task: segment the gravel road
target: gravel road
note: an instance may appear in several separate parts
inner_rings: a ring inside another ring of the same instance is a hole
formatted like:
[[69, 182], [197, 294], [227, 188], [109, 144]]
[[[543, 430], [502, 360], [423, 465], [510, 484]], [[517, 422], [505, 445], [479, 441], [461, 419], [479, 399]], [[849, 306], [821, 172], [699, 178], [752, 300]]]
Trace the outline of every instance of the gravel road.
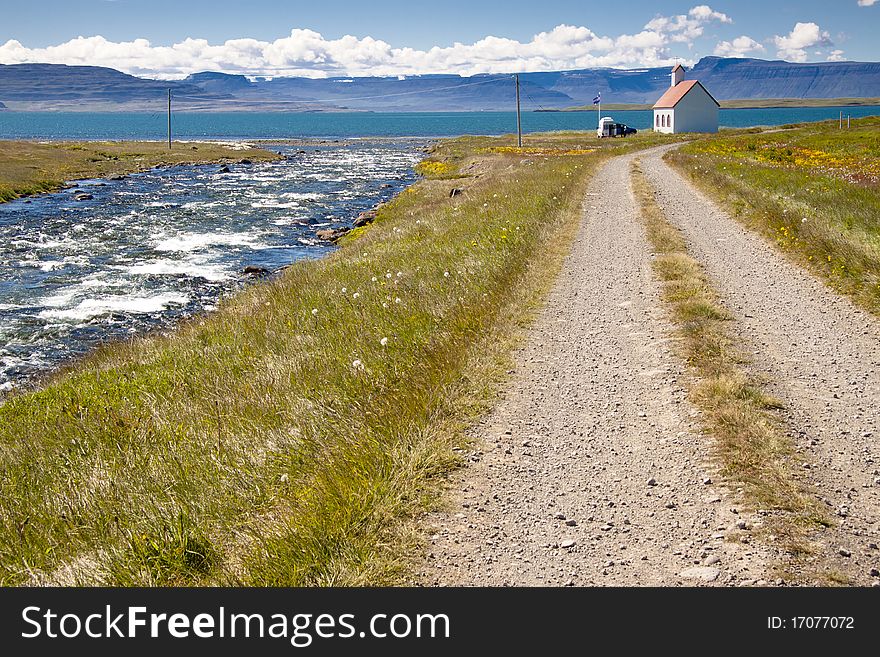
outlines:
[[[672, 351], [671, 333], [651, 270], [651, 257], [628, 181], [631, 155], [612, 159], [597, 175], [586, 198], [584, 221], [545, 309], [516, 358], [515, 373], [504, 398], [475, 431], [476, 450], [469, 465], [453, 476], [449, 492], [450, 510], [427, 518], [430, 552], [421, 574], [422, 585], [733, 585], [774, 583], [767, 571], [779, 555], [749, 537], [762, 518], [737, 509], [736, 495], [717, 483], [710, 438], [701, 435], [683, 387], [683, 364]], [[848, 396], [867, 391], [868, 380], [853, 372], [840, 387]], [[861, 446], [850, 451], [865, 466]], [[845, 495], [834, 495], [839, 502], [857, 508]], [[653, 157], [651, 171], [666, 166]], [[863, 414], [874, 410], [862, 398]], [[855, 434], [869, 430], [861, 424]]]
[[788, 427], [797, 446], [796, 463], [804, 480], [827, 505], [838, 525], [816, 535], [819, 566], [846, 575], [853, 584], [880, 586], [880, 578], [870, 572], [880, 568], [880, 396], [880, 322], [789, 261], [757, 235], [743, 228], [698, 192], [662, 160], [663, 149], [643, 155], [643, 169], [658, 193], [658, 200], [668, 219], [684, 231], [692, 253], [706, 268], [727, 307], [737, 317], [736, 327], [753, 353], [756, 369], [770, 380], [769, 391], [785, 403]]

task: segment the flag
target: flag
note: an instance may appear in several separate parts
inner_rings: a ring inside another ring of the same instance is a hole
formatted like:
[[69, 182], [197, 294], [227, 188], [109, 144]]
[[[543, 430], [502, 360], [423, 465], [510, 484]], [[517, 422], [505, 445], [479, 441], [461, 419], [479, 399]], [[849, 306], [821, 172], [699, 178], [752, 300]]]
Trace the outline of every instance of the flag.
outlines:
[[601, 93], [599, 93], [593, 100], [593, 104], [596, 105], [600, 104], [601, 102]]

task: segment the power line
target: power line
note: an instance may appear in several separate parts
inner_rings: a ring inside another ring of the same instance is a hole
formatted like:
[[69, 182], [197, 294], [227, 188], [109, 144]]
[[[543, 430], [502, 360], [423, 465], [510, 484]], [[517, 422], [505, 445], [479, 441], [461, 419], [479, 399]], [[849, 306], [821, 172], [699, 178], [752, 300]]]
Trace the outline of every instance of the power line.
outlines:
[[527, 99], [536, 107], [540, 110], [544, 110], [543, 106], [527, 93], [525, 93]]

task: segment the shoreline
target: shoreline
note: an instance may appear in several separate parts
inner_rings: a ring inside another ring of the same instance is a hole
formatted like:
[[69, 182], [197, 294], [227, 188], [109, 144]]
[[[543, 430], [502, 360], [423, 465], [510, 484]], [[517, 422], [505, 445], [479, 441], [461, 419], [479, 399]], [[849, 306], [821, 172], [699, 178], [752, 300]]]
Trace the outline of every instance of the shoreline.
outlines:
[[[212, 316], [218, 309], [216, 305], [208, 310], [204, 308], [176, 316], [167, 324], [150, 327], [127, 336], [110, 336], [95, 344], [82, 353], [76, 354], [45, 369], [0, 384], [0, 406], [12, 394], [36, 392], [51, 384], [56, 377], [74, 369], [94, 356], [96, 352], [135, 340], [172, 335], [181, 330], [192, 322]], [[325, 230], [314, 230], [314, 238], [328, 250], [316, 260], [325, 259], [339, 248], [339, 240], [355, 230], [363, 228], [373, 223], [382, 207], [395, 201], [419, 179], [404, 185], [389, 198], [378, 198], [365, 210], [355, 211], [343, 218], [341, 228], [334, 229], [334, 236], [322, 236]], [[231, 274], [234, 283], [219, 297], [228, 301], [253, 286], [276, 281], [289, 268], [304, 260], [299, 258], [282, 265], [273, 267], [260, 264], [248, 264]], [[13, 200], [28, 202], [32, 197], [59, 194], [77, 187], [76, 180], [68, 180], [58, 190], [50, 190], [31, 196], [23, 196]], [[78, 180], [118, 180], [129, 175], [163, 169], [166, 165], [158, 164], [120, 176], [106, 178], [92, 177]], [[171, 166], [207, 167], [227, 163], [223, 159], [215, 161], [181, 162]], [[322, 139], [319, 144], [338, 149], [346, 145]], [[292, 155], [279, 154], [276, 158], [265, 158], [267, 162], [293, 159]], [[282, 142], [272, 142], [284, 146], [310, 145], [303, 141], [298, 143]], [[247, 164], [248, 160], [231, 160], [227, 164]], [[365, 194], [359, 198], [368, 199], [369, 195]], [[248, 144], [244, 144], [248, 149], [253, 148]], [[164, 314], [168, 309], [156, 313]], [[212, 142], [197, 142], [201, 144]]]
[[156, 168], [180, 165], [193, 165], [229, 164], [242, 161], [259, 162], [277, 161], [283, 156], [263, 148], [241, 147], [242, 142], [219, 143], [210, 141], [174, 141], [179, 148], [167, 150], [166, 142], [141, 140], [124, 141], [106, 140], [91, 141], [67, 139], [55, 141], [32, 139], [0, 140], [0, 172], [0, 203], [12, 200], [61, 191], [74, 181], [96, 179], [108, 179], [140, 173]]

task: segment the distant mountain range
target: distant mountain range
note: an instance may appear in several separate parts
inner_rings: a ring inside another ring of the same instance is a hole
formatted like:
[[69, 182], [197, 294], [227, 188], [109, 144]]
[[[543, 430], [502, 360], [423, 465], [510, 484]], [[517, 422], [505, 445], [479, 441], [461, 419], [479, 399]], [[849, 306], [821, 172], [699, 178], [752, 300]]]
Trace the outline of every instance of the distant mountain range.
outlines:
[[[512, 75], [481, 75], [465, 78], [455, 75], [440, 75], [311, 79], [299, 77], [249, 79], [244, 76], [210, 72], [196, 73], [181, 81], [163, 81], [134, 77], [109, 68], [37, 64], [0, 65], [0, 109], [20, 110], [163, 111], [170, 88], [177, 110], [200, 111], [276, 110], [317, 111], [367, 110], [380, 111], [450, 111], [511, 110], [513, 91]], [[718, 99], [880, 97], [880, 63], [841, 62], [804, 64], [755, 59], [704, 57], [687, 73], [688, 79], [698, 79]], [[529, 73], [520, 75], [523, 109], [557, 109], [587, 104], [600, 92], [605, 103], [653, 103], [670, 83], [668, 67], [633, 70], [599, 69]]]

